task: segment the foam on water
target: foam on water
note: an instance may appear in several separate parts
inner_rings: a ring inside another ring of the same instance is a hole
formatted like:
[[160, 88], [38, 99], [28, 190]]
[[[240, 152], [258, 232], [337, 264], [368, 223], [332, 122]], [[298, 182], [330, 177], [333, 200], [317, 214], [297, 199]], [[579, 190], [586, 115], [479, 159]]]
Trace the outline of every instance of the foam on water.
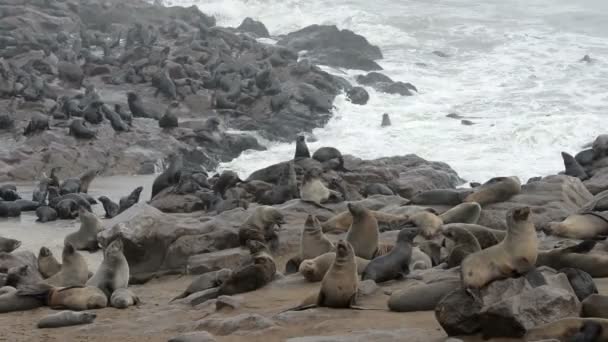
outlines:
[[[215, 15], [220, 25], [237, 26], [247, 16], [263, 21], [273, 35], [284, 34], [311, 24], [333, 24], [359, 33], [381, 47], [385, 58], [378, 62], [392, 79], [416, 84], [420, 93], [412, 97], [399, 97], [376, 92], [368, 87], [372, 100], [365, 106], [351, 105], [342, 95], [336, 99], [334, 116], [327, 126], [313, 131], [319, 142], [309, 144], [312, 151], [320, 146], [333, 146], [362, 158], [368, 158], [415, 153], [426, 159], [447, 162], [468, 180], [481, 181], [496, 175], [516, 175], [525, 180], [529, 177], [559, 172], [563, 167], [559, 151], [574, 153], [604, 130], [602, 125], [608, 106], [608, 9], [608, 2], [601, 0], [583, 0], [575, 2], [563, 0], [418, 0], [400, 1], [332, 0], [283, 1], [257, 0], [175, 0], [176, 5], [197, 5], [206, 13]], [[232, 162], [223, 164], [221, 168], [231, 168], [245, 176], [257, 169], [293, 157], [294, 145], [267, 142], [268, 151], [246, 153]], [[445, 116], [453, 111], [474, 122], [474, 126], [465, 126]], [[383, 112], [389, 112], [394, 126], [382, 129], [378, 126]], [[351, 81], [362, 71], [334, 70], [346, 74]], [[595, 60], [590, 64], [577, 62], [587, 53]], [[432, 54], [436, 50], [447, 53], [451, 57], [443, 58]]]

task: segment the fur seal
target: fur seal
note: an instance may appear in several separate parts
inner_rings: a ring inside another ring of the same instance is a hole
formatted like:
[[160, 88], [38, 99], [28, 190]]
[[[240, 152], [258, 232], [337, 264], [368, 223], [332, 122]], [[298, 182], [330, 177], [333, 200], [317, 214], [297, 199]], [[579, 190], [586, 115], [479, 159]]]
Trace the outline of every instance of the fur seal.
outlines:
[[391, 126], [391, 121], [388, 113], [384, 113], [382, 116], [381, 127], [386, 127]]
[[[78, 210], [79, 206], [78, 206], [77, 202], [71, 199], [65, 199], [58, 202], [53, 209], [55, 212], [58, 218], [63, 219], [73, 219], [78, 217]], [[53, 212], [49, 211], [45, 213], [47, 213], [51, 217], [53, 217]]]
[[[336, 254], [335, 252], [330, 252], [318, 256], [312, 259], [303, 260], [299, 267], [298, 271], [304, 278], [310, 282], [317, 282], [321, 281], [334, 261]], [[357, 273], [362, 274], [364, 270], [371, 261], [359, 257], [355, 257], [357, 266]]]
[[95, 138], [97, 132], [87, 127], [85, 121], [81, 119], [73, 119], [70, 124], [69, 129], [69, 134], [79, 139], [91, 139]]
[[57, 313], [48, 315], [44, 317], [36, 324], [39, 329], [51, 328], [55, 328], [78, 325], [89, 324], [95, 320], [97, 316], [95, 313], [87, 312], [62, 311]]
[[352, 245], [344, 240], [339, 240], [336, 245], [336, 256], [334, 261], [322, 280], [319, 292], [316, 298], [315, 304], [320, 307], [341, 308], [349, 308], [355, 303], [358, 286], [358, 280], [357, 265], [355, 259], [355, 251]]
[[45, 174], [40, 181], [39, 180], [32, 194], [32, 201], [39, 203], [41, 205], [45, 205], [46, 203], [46, 199], [48, 194], [49, 178], [47, 178]]
[[419, 234], [426, 239], [432, 239], [440, 233], [443, 222], [441, 218], [434, 213], [428, 210], [421, 210], [409, 216], [408, 222], [412, 224], [420, 229]]
[[341, 152], [337, 149], [333, 147], [322, 147], [318, 149], [317, 149], [313, 155], [312, 154], [312, 158], [322, 163], [326, 162], [332, 159], [339, 159], [343, 157]]
[[38, 202], [21, 199], [17, 200], [13, 202], [20, 207], [21, 212], [35, 211], [39, 206], [40, 208], [40, 203]]
[[573, 156], [565, 152], [560, 152], [563, 159], [565, 168], [565, 174], [569, 176], [575, 177], [580, 179], [583, 181], [589, 178], [589, 177], [582, 166], [578, 162]]
[[18, 291], [17, 295], [37, 298], [45, 301], [45, 304], [53, 309], [65, 309], [79, 311], [104, 308], [107, 306], [107, 297], [102, 291], [95, 287], [72, 286], [70, 287], [56, 287], [46, 284], [41, 283], [39, 284], [26, 286]]
[[112, 201], [107, 197], [105, 196], [100, 196], [102, 197], [98, 197], [98, 199], [102, 204], [104, 208], [106, 218], [112, 218], [119, 214], [119, 205]]
[[49, 187], [49, 206], [53, 208], [59, 212], [58, 208], [61, 201], [66, 200], [71, 200], [75, 202], [78, 207], [82, 207], [91, 212], [92, 212], [91, 206], [87, 199], [82, 196], [78, 193], [71, 193], [63, 195], [59, 195], [59, 190], [55, 187]]
[[60, 188], [60, 195], [64, 195], [72, 193], [82, 193], [86, 194], [91, 183], [101, 170], [97, 169], [92, 169], [94, 170], [89, 170], [83, 173], [77, 178], [68, 178], [63, 181]]
[[552, 339], [556, 339], [560, 341], [577, 342], [589, 342], [604, 341], [608, 340], [608, 319], [596, 318], [566, 318], [532, 328], [525, 334], [524, 341], [538, 341]]
[[496, 177], [489, 180], [479, 187], [475, 188], [474, 192], [465, 197], [464, 202], [476, 202], [482, 206], [493, 203], [503, 202], [508, 200], [515, 195], [519, 194], [521, 191], [521, 183], [517, 177]]
[[395, 195], [393, 191], [387, 185], [379, 183], [374, 183], [370, 184], [367, 184], [361, 192], [364, 196], [369, 197], [374, 195], [378, 195], [391, 196]]
[[341, 177], [333, 177], [330, 182], [330, 186], [335, 189], [341, 194], [342, 198], [346, 201], [358, 201], [364, 198], [360, 193], [356, 187], [349, 184]]
[[592, 294], [582, 301], [582, 307], [581, 317], [585, 317], [604, 318], [604, 319], [608, 318], [608, 297], [604, 295], [596, 294]]
[[110, 298], [110, 302], [111, 306], [120, 309], [125, 309], [131, 306], [136, 305], [140, 303], [140, 299], [130, 290], [126, 288], [122, 288], [115, 290], [112, 294]]
[[354, 250], [355, 255], [370, 260], [373, 258], [378, 248], [378, 238], [379, 234], [377, 220], [368, 209], [357, 203], [349, 203], [347, 207], [353, 218], [353, 221], [346, 235], [346, 240], [348, 243]]
[[119, 214], [123, 212], [134, 205], [139, 202], [140, 195], [143, 190], [143, 186], [140, 186], [135, 189], [127, 196], [125, 197], [121, 197], [119, 201], [119, 210], [118, 212]]
[[164, 128], [173, 128], [178, 127], [178, 119], [175, 113], [178, 109], [179, 105], [179, 102], [175, 101], [173, 101], [169, 106], [165, 112], [165, 113], [159, 120], [159, 127]]
[[193, 280], [186, 290], [171, 300], [172, 301], [179, 299], [185, 298], [191, 294], [202, 291], [207, 290], [214, 287], [218, 287], [229, 278], [233, 271], [229, 269], [221, 269], [221, 270], [209, 272], [202, 275]]
[[154, 119], [158, 120], [161, 116], [160, 112], [153, 109], [145, 106], [138, 94], [132, 92], [128, 92], [127, 95], [128, 105], [133, 117], [148, 118]]
[[[419, 246], [412, 248], [412, 253], [408, 267], [410, 271], [417, 270], [424, 270], [432, 268], [435, 265], [439, 265], [440, 253], [440, 246], [432, 241], [426, 241], [429, 243], [426, 245], [431, 246], [435, 245], [438, 247], [437, 252], [433, 251], [428, 253], [424, 251]], [[437, 255], [435, 257], [435, 252]]]
[[104, 259], [94, 275], [86, 283], [87, 286], [93, 286], [101, 289], [109, 298], [117, 288], [118, 289], [127, 288], [129, 283], [129, 265], [123, 253], [123, 241], [119, 238], [115, 238], [104, 250]]
[[129, 131], [129, 127], [121, 117], [118, 113], [113, 110], [108, 106], [104, 104], [101, 108], [101, 111], [106, 119], [110, 122], [112, 128], [117, 132], [125, 132]]
[[487, 227], [475, 224], [456, 223], [452, 223], [443, 225], [442, 230], [448, 229], [451, 227], [457, 227], [462, 228], [467, 230], [474, 235], [481, 247], [481, 249], [485, 249], [489, 247], [497, 244], [502, 241], [505, 237], [507, 233], [505, 231], [488, 228]]
[[316, 217], [312, 215], [308, 215], [304, 225], [304, 229], [302, 231], [300, 247], [300, 256], [301, 260], [305, 260], [314, 258], [322, 254], [332, 251], [334, 247], [332, 243], [323, 233], [319, 222]]
[[43, 280], [40, 274], [37, 269], [28, 265], [21, 265], [23, 266], [18, 266], [8, 269], [6, 280], [6, 285], [14, 287], [19, 289], [23, 286], [37, 283]]
[[563, 268], [558, 271], [566, 275], [577, 297], [581, 302], [591, 295], [593, 294], [597, 294], [598, 290], [594, 281], [591, 275], [580, 269], [570, 268]]
[[576, 245], [564, 248], [560, 248], [547, 251], [539, 251], [538, 257], [536, 263], [537, 266], [547, 266], [555, 269], [572, 268], [580, 269], [593, 277], [598, 278], [608, 277], [608, 256], [597, 253], [589, 253], [595, 245], [595, 241], [586, 240]]
[[247, 241], [252, 240], [259, 241], [263, 243], [269, 243], [272, 250], [278, 248], [278, 236], [275, 230], [275, 225], [279, 228], [285, 223], [283, 215], [278, 209], [267, 206], [261, 206], [254, 209], [253, 213], [248, 218], [241, 226], [238, 233], [241, 246], [247, 246]]
[[409, 266], [412, 254], [412, 242], [414, 238], [418, 233], [417, 229], [404, 228], [398, 233], [396, 243], [389, 253], [373, 259], [367, 266], [363, 272], [361, 278], [363, 280], [371, 279], [378, 283], [402, 278], [409, 273]]
[[0, 235], [0, 252], [3, 252], [10, 253], [20, 247], [22, 243], [18, 240], [7, 238], [1, 237]]
[[439, 215], [444, 224], [457, 223], [475, 224], [478, 222], [481, 212], [482, 208], [478, 203], [472, 202], [462, 203], [458, 205]]
[[50, 250], [46, 247], [41, 247], [39, 253], [37, 261], [39, 273], [46, 279], [51, 277], [58, 273], [61, 269], [61, 265], [54, 256]]
[[427, 311], [434, 310], [438, 303], [449, 293], [460, 287], [461, 283], [458, 278], [455, 278], [428, 284], [421, 284], [412, 286], [405, 289], [396, 291], [392, 293], [388, 301], [388, 306], [391, 311], [400, 312], [404, 312]]
[[294, 159], [306, 158], [310, 158], [311, 156], [305, 140], [305, 136], [301, 135], [296, 138], [296, 148], [295, 152]]
[[73, 248], [70, 244], [66, 244], [63, 249], [61, 270], [56, 274], [45, 280], [47, 284], [55, 286], [81, 286], [85, 284], [89, 277], [88, 267], [86, 261], [82, 255]]
[[563, 222], [549, 222], [543, 229], [545, 233], [562, 237], [577, 239], [593, 239], [599, 236], [608, 234], [608, 222], [603, 218], [591, 212], [590, 213], [569, 215]]
[[411, 203], [418, 205], [456, 205], [461, 204], [466, 197], [474, 191], [470, 189], [435, 189], [421, 192], [415, 195], [411, 199]]
[[36, 299], [37, 298], [24, 297], [17, 295], [18, 290], [9, 286], [5, 286], [0, 289], [0, 313], [3, 313], [19, 311], [25, 311], [40, 307], [44, 305], [43, 301]]
[[38, 113], [34, 113], [24, 131], [25, 136], [31, 135], [42, 131], [50, 129], [48, 116]]
[[509, 210], [506, 219], [508, 227], [505, 239], [498, 244], [472, 254], [468, 256], [462, 261], [461, 268], [461, 279], [465, 288], [473, 288], [478, 289], [497, 279], [507, 278], [515, 274], [523, 274], [533, 269], [536, 263], [538, 254], [538, 241], [534, 225], [530, 219], [531, 212], [529, 207], [522, 207]]
[[80, 221], [81, 222], [79, 230], [66, 236], [64, 242], [71, 245], [78, 250], [83, 250], [96, 251], [99, 247], [97, 238], [97, 234], [103, 230], [101, 222], [94, 214], [81, 207], [78, 212]]
[[456, 226], [452, 226], [442, 230], [442, 234], [447, 238], [453, 241], [454, 247], [449, 252], [448, 261], [447, 259], [448, 268], [458, 267], [464, 259], [467, 256], [481, 250], [481, 247], [475, 236], [466, 229]]
[[5, 201], [0, 201], [0, 217], [19, 217], [21, 214], [21, 207], [17, 204], [15, 202]]
[[164, 189], [179, 182], [180, 175], [180, 171], [183, 166], [183, 160], [181, 155], [177, 153], [173, 153], [169, 155], [169, 167], [158, 176], [154, 181], [152, 187], [151, 200], [159, 193]]
[[305, 202], [313, 204], [316, 206], [333, 212], [333, 210], [322, 205], [324, 203], [332, 196], [337, 194], [336, 192], [327, 188], [320, 179], [321, 172], [318, 168], [308, 169], [302, 180], [300, 188], [300, 199]]

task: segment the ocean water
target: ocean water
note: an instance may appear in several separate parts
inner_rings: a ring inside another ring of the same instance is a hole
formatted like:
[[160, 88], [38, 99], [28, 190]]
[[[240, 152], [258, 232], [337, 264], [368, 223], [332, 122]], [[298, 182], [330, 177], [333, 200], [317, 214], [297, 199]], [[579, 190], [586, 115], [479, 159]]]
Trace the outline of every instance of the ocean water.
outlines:
[[[608, 114], [608, 1], [602, 0], [335, 0], [280, 0], [173, 0], [176, 5], [196, 5], [204, 12], [216, 16], [219, 25], [236, 26], [247, 16], [263, 21], [273, 35], [285, 34], [312, 24], [336, 24], [339, 28], [353, 30], [381, 48], [385, 59], [378, 61], [386, 74], [395, 80], [414, 83], [420, 92], [410, 98], [379, 93], [367, 87], [372, 99], [364, 106], [352, 105], [342, 95], [336, 99], [333, 119], [327, 125], [312, 132], [319, 141], [309, 144], [311, 151], [323, 146], [335, 146], [343, 152], [366, 158], [372, 158], [413, 153], [427, 159], [447, 162], [464, 178], [470, 181], [484, 181], [493, 176], [516, 175], [524, 181], [529, 177], [557, 173], [563, 169], [560, 151], [575, 153], [599, 134], [606, 132], [603, 122]], [[269, 151], [248, 153], [220, 167], [235, 170], [245, 177], [254, 170], [292, 157], [295, 145], [265, 142]], [[363, 71], [332, 69], [331, 72], [353, 79]], [[445, 117], [455, 112], [476, 124], [464, 127], [458, 120]], [[393, 126], [380, 129], [381, 114], [390, 113]], [[578, 61], [587, 53], [594, 59], [590, 64]], [[450, 55], [446, 59], [435, 55], [432, 51], [440, 51]]]

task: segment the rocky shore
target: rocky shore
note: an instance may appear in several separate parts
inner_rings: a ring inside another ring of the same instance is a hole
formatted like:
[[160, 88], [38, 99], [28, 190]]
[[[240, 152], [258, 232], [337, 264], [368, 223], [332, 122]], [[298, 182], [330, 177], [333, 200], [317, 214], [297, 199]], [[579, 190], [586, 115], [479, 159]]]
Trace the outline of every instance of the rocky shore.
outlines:
[[[6, 328], [1, 336], [11, 341], [240, 341], [444, 341], [448, 336], [468, 341], [489, 338], [535, 341], [544, 339], [598, 341], [606, 340], [608, 255], [604, 240], [608, 233], [608, 136], [600, 135], [587, 149], [573, 155], [563, 152], [564, 172], [526, 180], [504, 174], [463, 189], [464, 181], [448, 164], [408, 155], [366, 160], [341, 153], [339, 145], [310, 151], [302, 134], [325, 124], [331, 116], [333, 99], [342, 92], [354, 103], [364, 105], [369, 97], [365, 89], [321, 70], [313, 63], [363, 70], [356, 82], [383, 91], [407, 96], [417, 91], [413, 84], [393, 81], [377, 72], [382, 52], [355, 33], [317, 24], [275, 39], [277, 45], [262, 43], [270, 35], [263, 24], [248, 18], [237, 28], [223, 28], [196, 8], [165, 7], [137, 1], [11, 1], [0, 6], [0, 39], [7, 48], [0, 50], [0, 141], [0, 221], [34, 211], [42, 226], [52, 220], [76, 228], [66, 234], [61, 256], [45, 247], [32, 252], [11, 236], [0, 236], [0, 325]], [[245, 180], [231, 170], [212, 175], [219, 162], [233, 159], [247, 149], [262, 149], [253, 132], [272, 140], [295, 141], [293, 158], [254, 172]], [[152, 174], [161, 169], [152, 184], [134, 184], [117, 196], [91, 196], [89, 189], [102, 176], [118, 174]], [[29, 200], [14, 182], [37, 180]], [[96, 269], [87, 261], [86, 252], [104, 259]], [[63, 328], [47, 331], [49, 322]], [[55, 317], [57, 308], [70, 311]]]

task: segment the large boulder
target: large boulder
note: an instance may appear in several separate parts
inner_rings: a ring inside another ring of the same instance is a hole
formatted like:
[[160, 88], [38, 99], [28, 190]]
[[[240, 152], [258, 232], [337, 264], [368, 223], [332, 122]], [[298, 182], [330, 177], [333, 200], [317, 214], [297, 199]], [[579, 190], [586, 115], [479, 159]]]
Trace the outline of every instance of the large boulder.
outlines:
[[270, 36], [269, 32], [263, 23], [255, 20], [251, 18], [247, 17], [243, 21], [237, 29], [238, 30], [243, 32], [252, 33], [261, 38], [266, 38]]
[[481, 290], [481, 302], [470, 295], [462, 289], [457, 290], [446, 296], [438, 305], [436, 309], [436, 316], [438, 321], [449, 335], [474, 334], [481, 331], [485, 338], [496, 338], [500, 337], [521, 338], [530, 329], [536, 326], [561, 319], [566, 317], [579, 316], [581, 305], [565, 274], [557, 272], [548, 268], [540, 268], [539, 271], [543, 279], [542, 283], [538, 283], [536, 277], [533, 285], [526, 277], [511, 278], [494, 281]]
[[348, 30], [340, 30], [334, 25], [312, 25], [295, 32], [290, 33], [278, 42], [279, 45], [283, 45], [298, 51], [307, 50], [306, 55], [316, 63], [336, 67], [365, 70], [379, 70], [383, 69], [374, 61], [383, 58], [382, 54], [379, 48], [369, 43], [366, 38]]
[[530, 206], [533, 214], [532, 219], [535, 224], [538, 228], [545, 226], [548, 222], [560, 222], [570, 215], [575, 213], [584, 205], [593, 199], [592, 195], [578, 178], [562, 175], [555, 175], [542, 178], [541, 180], [522, 185], [521, 193], [512, 197], [507, 201], [484, 206], [479, 220], [478, 224], [492, 228], [499, 229], [506, 229], [506, 212], [510, 209], [523, 206]]

